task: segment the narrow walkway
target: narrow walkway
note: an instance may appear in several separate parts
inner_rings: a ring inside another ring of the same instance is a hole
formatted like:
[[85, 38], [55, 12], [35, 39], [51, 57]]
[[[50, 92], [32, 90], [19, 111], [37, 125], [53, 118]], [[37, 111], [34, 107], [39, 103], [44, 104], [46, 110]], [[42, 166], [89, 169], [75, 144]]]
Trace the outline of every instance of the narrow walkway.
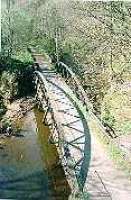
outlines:
[[[80, 188], [84, 188], [84, 195], [83, 199], [86, 199], [87, 194], [87, 190], [91, 200], [95, 200], [97, 195], [97, 199], [104, 200], [104, 199], [111, 200], [110, 195], [101, 180], [96, 173], [91, 173], [89, 177], [88, 176], [88, 172], [90, 163], [91, 151], [91, 143], [90, 134], [86, 120], [82, 114], [81, 110], [78, 109], [77, 102], [75, 106], [72, 99], [68, 94], [67, 91], [71, 92], [69, 88], [68, 87], [59, 76], [53, 73], [48, 73], [43, 71], [44, 76], [48, 82], [49, 86], [49, 92], [52, 105], [54, 112], [57, 117], [58, 123], [59, 121], [62, 125], [64, 130], [65, 135], [64, 136], [65, 141], [68, 145], [68, 146], [71, 156], [69, 157], [73, 158], [73, 165], [71, 162], [70, 169], [72, 166], [74, 170], [77, 177], [77, 180]], [[95, 183], [97, 183], [97, 187], [93, 187]], [[70, 174], [69, 177], [74, 175]], [[67, 158], [68, 162], [70, 158]], [[89, 184], [84, 184], [87, 182]], [[92, 182], [93, 179], [93, 184]]]
[[[91, 159], [89, 171], [89, 174], [94, 172], [94, 174], [96, 170], [98, 174], [99, 174], [107, 189], [111, 195], [112, 196], [112, 200], [131, 200], [131, 182], [124, 172], [123, 172], [119, 169], [117, 169], [115, 165], [109, 156], [101, 143], [97, 140], [95, 135], [91, 129], [90, 128], [91, 134], [91, 139], [92, 143], [91, 148]], [[94, 187], [98, 188], [97, 187], [97, 183], [94, 182]], [[93, 180], [92, 183], [93, 185]], [[97, 196], [96, 199], [97, 200]]]
[[[45, 66], [41, 62], [41, 72], [46, 79], [48, 83], [49, 87], [49, 91], [48, 91], [55, 116], [57, 116], [57, 121], [63, 126], [64, 132], [64, 139], [67, 146], [64, 151], [70, 151], [70, 155], [66, 157], [68, 161], [71, 157], [73, 160], [73, 165], [68, 166], [69, 168], [73, 168], [78, 181], [79, 187], [83, 189], [84, 187], [85, 194], [88, 190], [89, 198], [91, 200], [131, 200], [131, 181], [125, 176], [123, 172], [115, 168], [114, 163], [109, 159], [107, 154], [103, 147], [96, 138], [94, 132], [95, 130], [91, 129], [88, 125], [84, 115], [83, 115], [81, 110], [78, 104], [74, 100], [70, 94], [73, 92], [70, 89], [62, 79], [61, 77], [54, 72], [47, 69], [47, 65]], [[85, 197], [82, 199], [89, 199]], [[71, 173], [69, 176], [73, 176]]]

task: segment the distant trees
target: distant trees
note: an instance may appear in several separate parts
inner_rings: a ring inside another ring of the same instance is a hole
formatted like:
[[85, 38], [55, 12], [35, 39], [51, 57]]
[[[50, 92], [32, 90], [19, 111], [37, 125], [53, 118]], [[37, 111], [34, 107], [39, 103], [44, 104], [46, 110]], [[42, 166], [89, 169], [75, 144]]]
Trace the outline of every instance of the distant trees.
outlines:
[[[12, 23], [11, 19], [12, 21], [11, 16], [11, 7], [13, 2], [10, 0], [6, 0], [4, 3], [5, 8], [4, 9], [2, 17], [2, 44], [4, 48], [4, 50], [8, 51], [7, 52], [7, 55], [10, 56], [11, 56], [12, 52], [13, 38], [13, 31], [11, 21]], [[6, 35], [5, 33], [6, 31]]]
[[22, 9], [17, 7], [14, 0], [7, 0], [5, 5], [4, 8], [3, 10], [2, 8], [2, 52], [9, 57], [17, 52], [21, 49], [27, 47], [27, 46], [32, 38], [32, 17], [28, 14], [27, 10]]
[[94, 104], [96, 109], [101, 110], [101, 103], [109, 88], [114, 88], [116, 84], [122, 84], [124, 81], [129, 80], [129, 76], [127, 74], [130, 70], [130, 44], [131, 40], [130, 35], [130, 10], [131, 4], [128, 2], [89, 2], [85, 1], [83, 2], [79, 1], [79, 2], [72, 1], [69, 5], [71, 12], [71, 14], [67, 17], [70, 22], [66, 36], [65, 40], [71, 47], [75, 62], [81, 64], [83, 71], [84, 83], [87, 87], [87, 92], [90, 98]]

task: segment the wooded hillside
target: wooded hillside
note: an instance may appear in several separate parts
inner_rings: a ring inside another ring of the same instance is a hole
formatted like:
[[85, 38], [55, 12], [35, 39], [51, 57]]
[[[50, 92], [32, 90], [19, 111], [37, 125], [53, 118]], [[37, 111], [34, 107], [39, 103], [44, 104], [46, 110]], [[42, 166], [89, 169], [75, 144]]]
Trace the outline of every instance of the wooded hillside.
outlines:
[[50, 0], [25, 1], [18, 5], [18, 1], [8, 0], [4, 6], [2, 17], [2, 55], [21, 60], [22, 61], [29, 61], [30, 57], [27, 51], [27, 46], [31, 45], [38, 49], [39, 52], [47, 52], [55, 63], [58, 60], [62, 61], [72, 68], [73, 70], [78, 76], [91, 102], [92, 102], [97, 115], [102, 119], [103, 123], [107, 124], [115, 130], [119, 134], [130, 134], [131, 132], [131, 79], [131, 7], [131, 2], [111, 2], [96, 2], [70, 1]]

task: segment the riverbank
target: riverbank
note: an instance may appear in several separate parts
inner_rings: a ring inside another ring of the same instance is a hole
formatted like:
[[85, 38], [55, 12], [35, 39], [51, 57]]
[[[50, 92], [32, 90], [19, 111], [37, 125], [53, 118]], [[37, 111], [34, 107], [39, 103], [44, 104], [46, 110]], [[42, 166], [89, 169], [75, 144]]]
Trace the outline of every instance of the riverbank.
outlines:
[[7, 105], [7, 111], [3, 117], [1, 121], [0, 128], [1, 136], [8, 136], [17, 133], [19, 131], [21, 122], [22, 122], [22, 118], [32, 109], [33, 109], [36, 103], [35, 102], [34, 98], [30, 97], [27, 97], [23, 98], [16, 100], [10, 104]]
[[35, 106], [35, 102], [34, 98], [30, 97], [25, 97], [27, 98], [22, 98], [15, 101], [9, 105], [8, 105], [6, 114], [5, 115], [6, 118], [8, 118], [13, 121], [20, 119], [24, 117], [28, 111], [29, 111]]

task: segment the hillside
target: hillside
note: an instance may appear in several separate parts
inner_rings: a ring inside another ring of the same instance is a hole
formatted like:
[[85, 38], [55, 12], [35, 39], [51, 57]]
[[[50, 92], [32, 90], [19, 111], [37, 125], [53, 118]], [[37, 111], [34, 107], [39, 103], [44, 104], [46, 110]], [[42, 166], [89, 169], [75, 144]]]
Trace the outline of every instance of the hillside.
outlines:
[[131, 108], [131, 61], [130, 59], [131, 49], [130, 45], [131, 41], [131, 27], [130, 23], [131, 7], [131, 2], [105, 2], [67, 1], [28, 1], [28, 6], [26, 6], [27, 1], [19, 1], [20, 10], [16, 9], [12, 0], [7, 7], [8, 14], [5, 16], [3, 11], [2, 30], [2, 37], [3, 53], [14, 58], [23, 59], [28, 60], [29, 57], [26, 48], [30, 45], [36, 47], [39, 51], [48, 53], [54, 62], [58, 60], [62, 61], [72, 68], [74, 72], [78, 75], [80, 81], [87, 94], [89, 99], [93, 104], [95, 114], [102, 120], [102, 123], [115, 131], [117, 135], [130, 135], [131, 131], [131, 116], [130, 112]]

